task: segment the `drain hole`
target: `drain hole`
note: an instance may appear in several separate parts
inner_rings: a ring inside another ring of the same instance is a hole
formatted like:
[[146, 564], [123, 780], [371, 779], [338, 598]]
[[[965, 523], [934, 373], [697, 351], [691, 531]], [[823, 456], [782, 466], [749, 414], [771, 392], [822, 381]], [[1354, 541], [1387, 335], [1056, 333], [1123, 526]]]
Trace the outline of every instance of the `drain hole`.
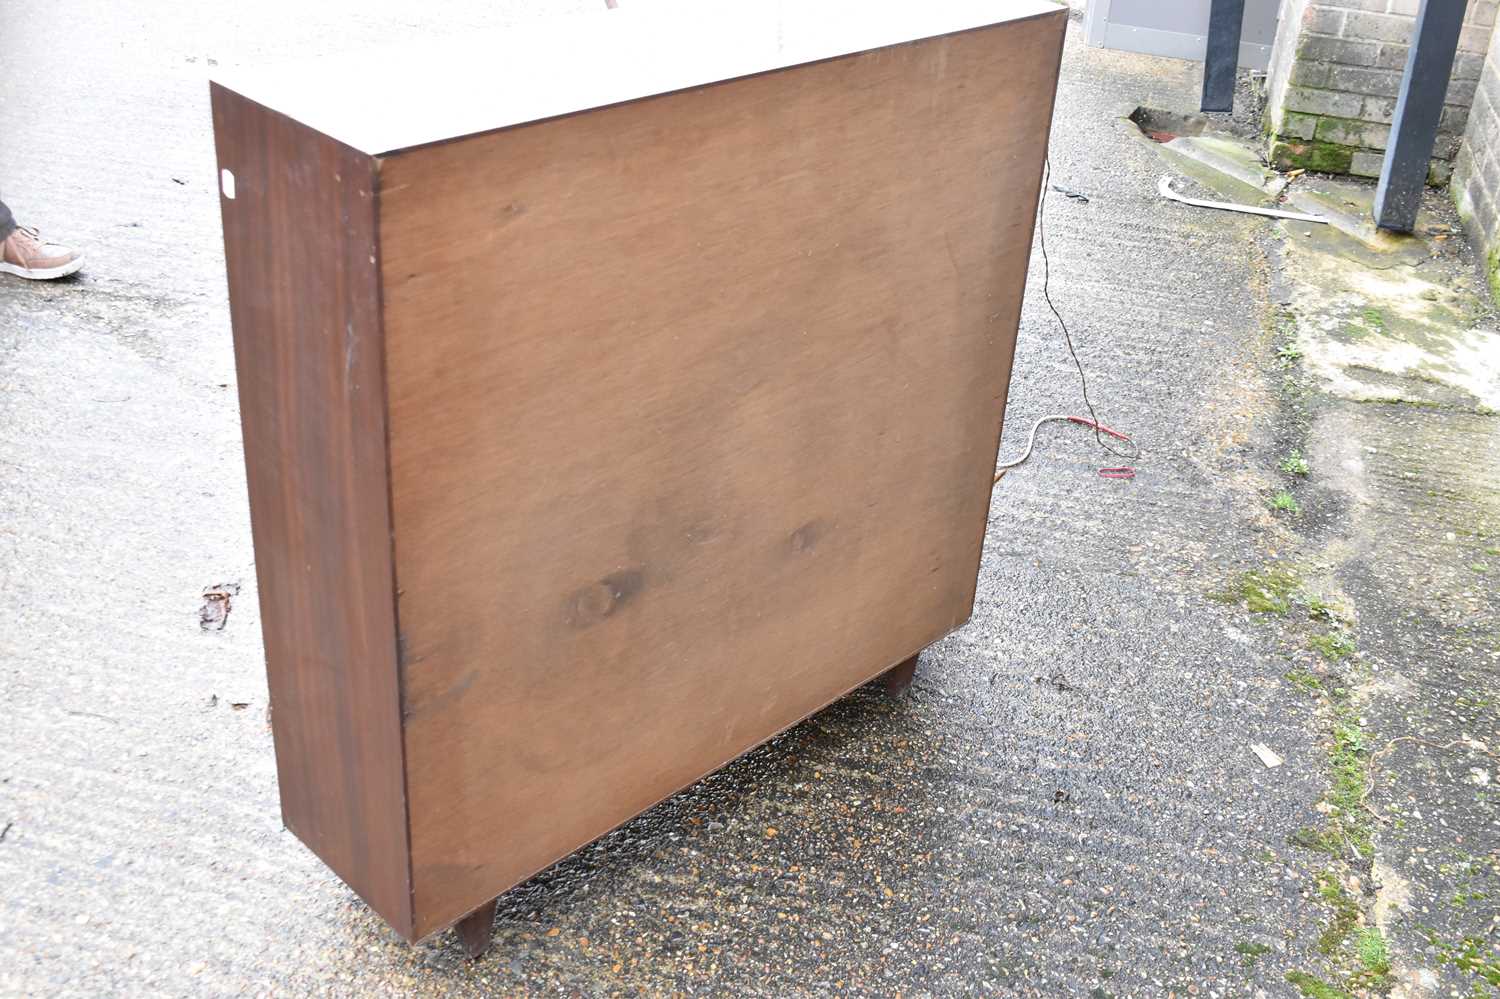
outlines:
[[1197, 136], [1212, 128], [1214, 123], [1204, 116], [1139, 106], [1129, 115], [1129, 119], [1147, 136], [1160, 143], [1165, 143], [1182, 136]]

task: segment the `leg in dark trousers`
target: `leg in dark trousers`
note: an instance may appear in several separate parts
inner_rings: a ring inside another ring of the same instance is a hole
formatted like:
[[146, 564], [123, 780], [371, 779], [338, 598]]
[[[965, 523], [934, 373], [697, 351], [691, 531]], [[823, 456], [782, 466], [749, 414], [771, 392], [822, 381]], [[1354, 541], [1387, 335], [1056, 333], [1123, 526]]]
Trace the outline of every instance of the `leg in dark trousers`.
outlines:
[[3, 241], [11, 235], [16, 228], [16, 224], [11, 210], [0, 200], [0, 241]]

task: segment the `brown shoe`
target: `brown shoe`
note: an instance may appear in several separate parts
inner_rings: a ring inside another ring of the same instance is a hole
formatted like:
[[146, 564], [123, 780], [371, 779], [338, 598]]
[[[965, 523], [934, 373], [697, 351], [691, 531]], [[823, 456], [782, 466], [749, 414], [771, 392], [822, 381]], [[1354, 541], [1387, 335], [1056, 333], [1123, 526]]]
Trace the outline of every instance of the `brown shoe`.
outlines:
[[35, 228], [19, 227], [0, 244], [0, 273], [7, 273], [34, 280], [54, 279], [73, 274], [82, 267], [83, 253], [61, 245], [42, 240]]

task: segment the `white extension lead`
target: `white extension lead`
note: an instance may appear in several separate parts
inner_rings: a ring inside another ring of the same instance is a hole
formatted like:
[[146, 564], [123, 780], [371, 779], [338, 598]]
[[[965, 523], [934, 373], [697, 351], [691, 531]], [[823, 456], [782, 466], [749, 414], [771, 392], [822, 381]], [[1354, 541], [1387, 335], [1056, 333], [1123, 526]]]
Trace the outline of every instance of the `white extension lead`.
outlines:
[[[1025, 449], [1018, 458], [996, 465], [997, 473], [993, 482], [998, 483], [1005, 472], [1026, 462], [1031, 456], [1035, 448], [1037, 432], [1043, 424], [1054, 421], [1064, 421], [1079, 424], [1129, 443], [1133, 443], [1128, 436], [1085, 417], [1063, 414], [1052, 414], [1037, 419], [1031, 427]], [[1118, 479], [1127, 479], [1135, 477], [1135, 469], [1125, 466], [1099, 469], [1100, 477]]]

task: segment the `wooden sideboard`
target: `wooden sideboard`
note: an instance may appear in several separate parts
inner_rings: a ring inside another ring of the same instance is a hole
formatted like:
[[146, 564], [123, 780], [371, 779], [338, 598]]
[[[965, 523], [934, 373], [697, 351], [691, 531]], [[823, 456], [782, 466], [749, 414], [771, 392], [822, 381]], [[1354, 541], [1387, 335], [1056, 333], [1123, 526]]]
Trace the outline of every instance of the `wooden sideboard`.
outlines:
[[407, 940], [460, 922], [471, 950], [483, 949], [497, 895], [872, 678], [907, 679], [918, 651], [966, 622], [972, 607], [1067, 12], [1044, 0], [885, 5], [808, 0], [798, 4], [643, 6], [471, 37], [226, 76], [211, 85], [230, 301], [279, 782], [285, 823]]

